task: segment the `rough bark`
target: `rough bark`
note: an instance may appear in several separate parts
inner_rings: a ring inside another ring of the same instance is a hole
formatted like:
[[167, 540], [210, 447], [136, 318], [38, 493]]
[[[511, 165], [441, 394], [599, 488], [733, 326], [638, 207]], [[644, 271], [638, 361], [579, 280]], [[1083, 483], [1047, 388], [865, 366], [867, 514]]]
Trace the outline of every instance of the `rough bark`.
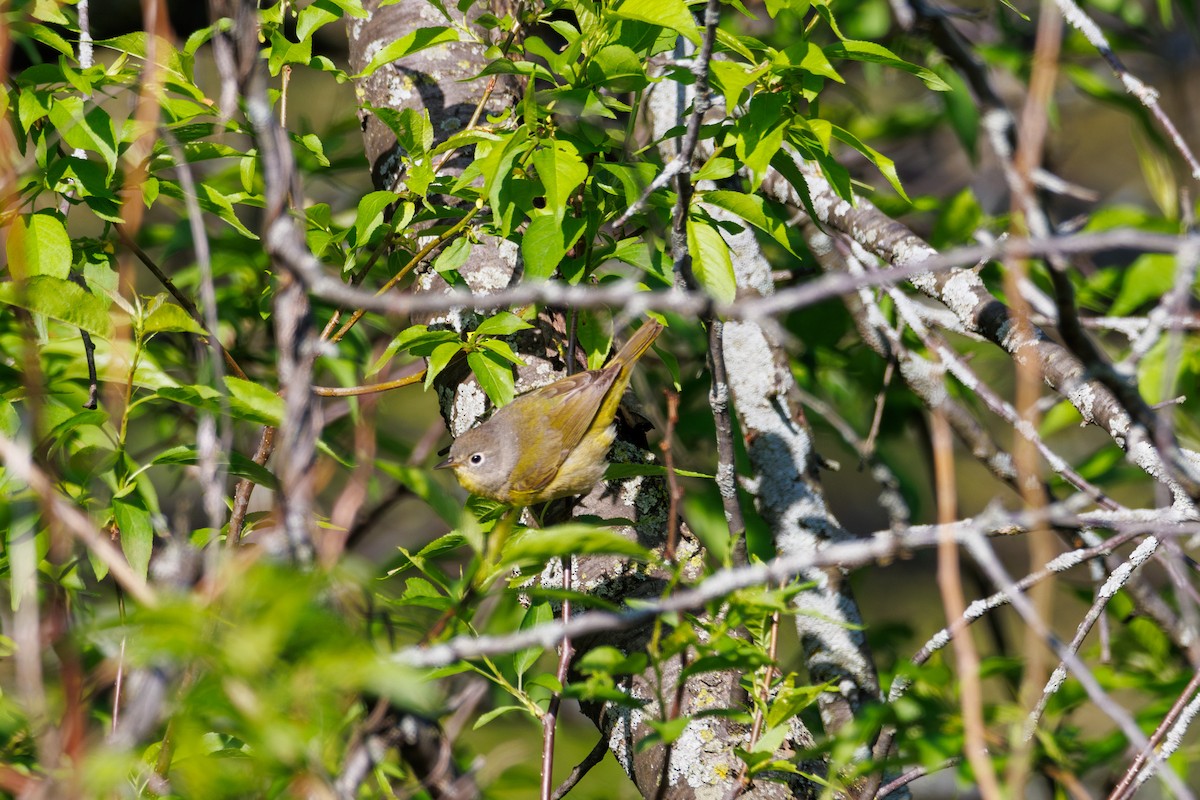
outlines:
[[[669, 753], [662, 746], [637, 751], [634, 745], [652, 731], [646, 723], [663, 715], [656, 698], [679, 698], [676, 713], [689, 716], [718, 708], [745, 707], [738, 674], [712, 673], [690, 677], [678, 692], [679, 659], [672, 659], [658, 675], [652, 668], [631, 678], [624, 687], [630, 695], [648, 704], [636, 711], [607, 703], [583, 708], [609, 740], [609, 747], [645, 797], [681, 798], [723, 798], [735, 787], [742, 768], [733, 748], [747, 746], [748, 728], [717, 715], [693, 719]], [[360, 98], [376, 107], [427, 109], [438, 139], [466, 125], [479, 101], [487, 81], [464, 82], [486, 65], [480, 46], [459, 44], [444, 48], [430, 48], [382, 69], [359, 83]], [[669, 503], [663, 480], [641, 477], [599, 487], [576, 504], [572, 513], [634, 520], [624, 533], [651, 550], [664, 547]], [[620, 558], [594, 556], [574, 559], [573, 587], [614, 602], [660, 596], [670, 575]], [[383, 8], [368, 2], [369, 17], [349, 23], [352, 69], [361, 69], [381, 46], [421, 25], [443, 24], [426, 3], [404, 3]], [[514, 336], [514, 347], [528, 363], [517, 370], [517, 392], [552, 381], [566, 373], [561, 344], [566, 340], [563, 314], [543, 312], [534, 329]], [[473, 247], [471, 261], [459, 271], [473, 292], [486, 293], [509, 287], [519, 279], [518, 247], [512, 242], [485, 237]], [[490, 411], [486, 397], [466, 369], [450, 366], [436, 382], [451, 435], [462, 433]], [[395, 181], [398, 163], [392, 133], [368, 112], [363, 112], [364, 142], [376, 187], [389, 189]], [[627, 652], [644, 651], [652, 631], [649, 626], [601, 641], [575, 641], [576, 659], [597, 644], [616, 646]], [[703, 550], [684, 528], [676, 552], [688, 578], [698, 578], [704, 559]], [[520, 90], [501, 76], [484, 110], [492, 115], [514, 105]], [[635, 432], [622, 430], [612, 460], [643, 460], [648, 457]], [[783, 798], [799, 796], [796, 787], [761, 781], [740, 795], [749, 798]], [[425, 322], [447, 324], [459, 331], [475, 323], [471, 316], [453, 312]], [[440, 292], [446, 287], [434, 274], [417, 276], [418, 292]], [[551, 586], [560, 586], [560, 573], [551, 569], [539, 579]], [[659, 793], [663, 769], [667, 770], [665, 792]], [[451, 160], [446, 169], [454, 171], [462, 166]]]

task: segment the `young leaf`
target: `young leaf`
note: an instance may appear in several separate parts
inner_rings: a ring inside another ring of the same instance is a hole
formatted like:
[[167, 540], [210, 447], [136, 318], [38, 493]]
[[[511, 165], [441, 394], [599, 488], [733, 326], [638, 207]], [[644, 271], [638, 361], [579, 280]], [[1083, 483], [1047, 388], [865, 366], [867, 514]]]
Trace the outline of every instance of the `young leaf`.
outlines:
[[[233, 449], [229, 454], [229, 461], [220, 463], [232, 476], [248, 479], [259, 485], [269, 489], [276, 489], [277, 480], [274, 474], [245, 455]], [[196, 446], [180, 445], [158, 454], [151, 463], [155, 465], [172, 465], [195, 466], [201, 462]]]
[[46, 275], [36, 275], [27, 280], [0, 283], [0, 303], [16, 306], [69, 324], [96, 336], [107, 339], [112, 337], [112, 324], [109, 318], [109, 304], [107, 300], [96, 296], [73, 282]]
[[381, 48], [362, 71], [353, 77], [357, 79], [368, 77], [381, 67], [403, 57], [441, 43], [459, 41], [458, 33], [453, 28], [442, 26], [430, 26], [417, 29]]
[[484, 321], [476, 328], [475, 333], [479, 335], [501, 336], [510, 335], [518, 331], [532, 329], [532, 325], [511, 312], [502, 311]]
[[612, 529], [600, 528], [586, 523], [570, 523], [542, 529], [527, 529], [512, 539], [504, 549], [504, 563], [541, 563], [555, 557], [568, 557], [572, 555], [595, 554], [619, 555], [641, 560], [649, 560], [649, 554], [644, 548]]
[[667, 28], [683, 36], [696, 45], [700, 44], [700, 34], [694, 18], [684, 0], [626, 0], [612, 12], [616, 17], [640, 21]]
[[180, 306], [170, 303], [164, 302], [152, 311], [142, 324], [142, 330], [147, 333], [170, 332], [184, 332], [202, 335], [206, 334], [205, 329], [197, 322]]
[[546, 209], [552, 213], [555, 220], [561, 222], [566, 213], [566, 207], [571, 194], [587, 177], [588, 169], [581, 159], [575, 147], [568, 142], [555, 141], [548, 147], [540, 147], [532, 154], [532, 160], [545, 192]]
[[154, 532], [149, 512], [135, 504], [121, 500], [113, 500], [112, 508], [114, 519], [119, 530], [121, 547], [130, 565], [137, 574], [143, 578], [147, 577], [148, 567], [153, 547]]
[[284, 415], [285, 405], [283, 397], [256, 383], [227, 375], [225, 382], [230, 394], [230, 404], [231, 412], [243, 419], [252, 419], [266, 425], [278, 426]]
[[787, 126], [784, 111], [787, 98], [779, 94], [759, 92], [751, 100], [748, 112], [737, 120], [734, 129], [736, 154], [750, 172], [750, 190], [757, 189], [765, 176], [772, 158], [782, 145]]
[[6, 246], [9, 272], [12, 278], [19, 280], [38, 275], [44, 275], [64, 280], [69, 277], [72, 260], [71, 242], [65, 227], [56, 215], [50, 212], [38, 212], [27, 217], [19, 216], [15, 217], [9, 230]]
[[428, 356], [424, 387], [427, 391], [435, 378], [463, 348], [463, 343], [454, 336], [454, 340], [437, 345]]
[[544, 280], [552, 276], [566, 254], [584, 232], [584, 221], [574, 217], [567, 217], [558, 221], [552, 214], [540, 214], [533, 217], [526, 229], [521, 242], [521, 250], [524, 266], [525, 278], [533, 280]]
[[831, 57], [885, 64], [914, 75], [924, 82], [928, 88], [934, 91], [949, 91], [950, 87], [943, 79], [931, 70], [905, 61], [883, 46], [873, 42], [854, 40], [843, 40], [825, 47], [825, 54]]
[[515, 381], [510, 362], [495, 353], [483, 351], [474, 351], [467, 354], [468, 363], [480, 386], [496, 406], [503, 406], [512, 400], [515, 395]]
[[733, 301], [736, 295], [736, 280], [729, 250], [718, 229], [707, 222], [694, 216], [689, 216], [687, 223], [688, 250], [692, 260], [692, 270], [701, 287], [719, 302], [728, 303]]

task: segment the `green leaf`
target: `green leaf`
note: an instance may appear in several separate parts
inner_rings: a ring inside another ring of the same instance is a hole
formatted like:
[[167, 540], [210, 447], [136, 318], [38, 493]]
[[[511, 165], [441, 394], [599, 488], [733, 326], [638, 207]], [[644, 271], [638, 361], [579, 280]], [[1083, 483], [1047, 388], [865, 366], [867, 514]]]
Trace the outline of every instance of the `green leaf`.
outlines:
[[[907, 202], [911, 202], [902, 186], [893, 160], [883, 155], [863, 142], [848, 131], [836, 125], [830, 125], [831, 134], [839, 140], [851, 146], [865, 156], [873, 164], [888, 181], [899, 195]], [[810, 120], [810, 125], [824, 125], [829, 123], [823, 120]]]
[[613, 333], [611, 321], [606, 317], [591, 311], [577, 311], [576, 333], [579, 345], [587, 356], [587, 369], [597, 369], [603, 366], [613, 340]]
[[517, 354], [507, 342], [499, 339], [488, 339], [483, 341], [479, 342], [479, 347], [489, 351], [514, 364], [520, 366], [524, 366], [526, 362]]
[[283, 67], [288, 64], [296, 64], [307, 65], [312, 58], [312, 38], [304, 39], [298, 42], [293, 42], [286, 38], [282, 31], [277, 29], [271, 34], [268, 52], [268, 65], [270, 73], [274, 76], [279, 75]]
[[180, 306], [167, 302], [163, 302], [142, 322], [142, 330], [147, 333], [172, 332], [183, 332], [201, 335], [207, 335], [205, 329], [186, 311]]
[[788, 124], [784, 110], [787, 100], [782, 94], [759, 92], [751, 99], [747, 113], [740, 117], [734, 126], [735, 150], [749, 172], [750, 189], [755, 191], [762, 182], [772, 158], [781, 147]]
[[611, 13], [620, 18], [635, 20], [670, 29], [683, 36], [697, 46], [701, 43], [700, 33], [693, 16], [684, 0], [626, 0]]
[[285, 401], [276, 393], [256, 383], [236, 377], [229, 376], [224, 379], [228, 389], [231, 412], [243, 419], [251, 419], [265, 425], [278, 426], [282, 420], [286, 409]]
[[112, 338], [112, 324], [109, 317], [109, 303], [107, 299], [97, 297], [73, 282], [46, 275], [36, 275], [25, 281], [19, 281], [0, 283], [0, 303], [16, 306], [67, 323], [96, 336], [106, 339]]
[[436, 376], [447, 367], [450, 362], [464, 347], [463, 343], [455, 336], [453, 340], [437, 345], [427, 358], [427, 367], [424, 388], [428, 390]]
[[[196, 200], [202, 209], [214, 214], [219, 218], [236, 229], [241, 235], [253, 240], [258, 240], [257, 236], [242, 223], [234, 211], [232, 200], [206, 181], [196, 184], [197, 191]], [[180, 200], [184, 199], [183, 191], [177, 183], [169, 180], [160, 179], [160, 193]]]
[[743, 91], [769, 68], [765, 65], [758, 69], [753, 69], [750, 65], [734, 61], [714, 60], [710, 63], [710, 71], [719, 90], [724, 95], [726, 108], [731, 109], [737, 108]]
[[664, 721], [648, 718], [644, 721], [655, 732], [638, 741], [635, 747], [636, 752], [642, 752], [651, 747], [661, 744], [670, 744], [676, 741], [684, 732], [690, 720], [688, 716], [682, 716]]
[[730, 212], [771, 236], [778, 243], [794, 255], [801, 257], [807, 252], [802, 239], [795, 227], [787, 224], [762, 196], [727, 190], [718, 190], [703, 193], [701, 200]]
[[734, 160], [730, 158], [714, 155], [695, 172], [693, 178], [695, 182], [723, 180], [732, 176], [737, 172]]
[[97, 107], [85, 112], [85, 101], [79, 96], [65, 96], [59, 98], [50, 105], [49, 117], [59, 134], [69, 147], [98, 153], [108, 168], [109, 176], [115, 171], [117, 155], [117, 138], [111, 117], [101, 108]]
[[[442, 521], [451, 526], [457, 525], [462, 511], [461, 501], [445, 489], [442, 484], [432, 479], [428, 470], [410, 466], [387, 463], [379, 463], [378, 468], [395, 479], [409, 489], [415, 495], [426, 502]], [[462, 545], [459, 540], [454, 546]]]
[[[223, 467], [234, 477], [250, 480], [256, 484], [272, 490], [276, 489], [278, 485], [277, 477], [267, 469], [240, 452], [234, 450], [227, 453], [219, 453], [219, 466]], [[157, 465], [197, 466], [201, 461], [196, 446], [180, 445], [165, 451], [156, 456], [150, 464]], [[227, 454], [229, 460], [224, 460]]]
[[548, 147], [541, 147], [533, 152], [532, 161], [545, 191], [546, 209], [552, 213], [555, 220], [561, 222], [566, 213], [566, 208], [572, 193], [588, 177], [588, 169], [581, 159], [576, 148], [570, 143], [556, 140]]
[[905, 61], [883, 46], [873, 42], [854, 40], [843, 40], [825, 47], [826, 55], [837, 58], [885, 64], [909, 73], [923, 81], [930, 90], [941, 92], [950, 90], [950, 86], [933, 71]]
[[440, 274], [456, 271], [466, 264], [473, 247], [470, 237], [465, 236], [459, 236], [452, 241], [436, 258], [433, 263], [434, 270]]
[[369, 241], [373, 233], [385, 222], [384, 213], [388, 206], [399, 199], [399, 194], [388, 191], [374, 191], [364, 196], [358, 203], [357, 212], [354, 228], [355, 232], [355, 241], [358, 247], [365, 246]]
[[447, 42], [459, 41], [458, 33], [453, 28], [442, 26], [428, 26], [413, 31], [380, 49], [361, 72], [352, 77], [359, 79], [369, 76], [383, 66], [406, 56], [435, 45]]
[[[634, 477], [646, 476], [657, 477], [665, 477], [667, 473], [666, 466], [659, 464], [646, 464], [627, 462], [609, 464], [605, 473], [605, 480], [623, 480]], [[686, 469], [676, 468], [674, 473], [681, 477], [695, 478], [711, 480], [715, 479], [714, 475]]]
[[600, 645], [585, 652], [572, 666], [584, 675], [595, 674], [614, 675], [635, 675], [644, 671], [649, 663], [646, 652], [636, 651], [627, 655], [617, 648], [610, 645]]
[[719, 302], [726, 303], [732, 302], [736, 296], [736, 280], [729, 250], [718, 229], [711, 225], [707, 221], [690, 215], [687, 222], [687, 236], [689, 253], [692, 260], [692, 270], [701, 287]]
[[154, 530], [149, 512], [143, 508], [130, 502], [114, 499], [112, 507], [114, 519], [119, 530], [121, 547], [132, 569], [142, 578], [146, 578], [153, 547]]
[[515, 314], [507, 311], [502, 311], [484, 321], [476, 328], [475, 333], [481, 335], [501, 336], [510, 335], [519, 331], [533, 328], [533, 325], [525, 321]]
[[505, 359], [495, 353], [484, 351], [474, 351], [467, 354], [468, 363], [480, 386], [496, 406], [503, 406], [512, 400], [515, 395], [515, 381], [512, 371], [512, 365]]
[[335, 4], [329, 0], [316, 0], [311, 4], [301, 9], [297, 15], [296, 26], [296, 34], [298, 39], [302, 40], [310, 38], [313, 33], [321, 27], [340, 18], [342, 10]]
[[398, 145], [411, 156], [418, 156], [428, 151], [434, 140], [432, 126], [427, 109], [405, 108], [397, 114], [394, 109], [382, 109], [374, 109], [381, 114], [380, 118], [396, 135]]
[[59, 0], [35, 0], [32, 11], [32, 16], [40, 21], [66, 26], [71, 25], [70, 20], [61, 12]]
[[587, 79], [596, 84], [603, 84], [608, 90], [619, 93], [639, 91], [649, 84], [643, 62], [633, 50], [623, 45], [608, 45], [597, 51], [587, 66]]
[[367, 371], [367, 377], [377, 374], [398, 352], [407, 350], [418, 356], [429, 356], [439, 344], [456, 343], [462, 346], [458, 336], [453, 330], [443, 329], [430, 331], [425, 325], [414, 325], [404, 330], [393, 339], [379, 358]]
[[69, 277], [72, 260], [72, 245], [65, 226], [53, 212], [39, 212], [26, 217], [21, 215], [14, 218], [8, 233], [6, 246], [9, 274], [18, 280], [38, 275], [44, 275], [64, 280]]
[[[482, 143], [477, 146], [477, 158], [475, 164], [484, 180], [484, 191], [495, 215], [497, 216], [501, 235], [506, 236], [513, 226], [514, 203], [506, 189], [517, 180], [513, 168], [515, 162], [533, 146], [527, 126], [522, 125], [510, 135], [490, 145], [486, 155], [482, 153], [484, 147]], [[467, 180], [470, 175], [468, 170], [459, 181]]]
[[319, 165], [325, 167], [330, 167], [330, 162], [324, 151], [324, 144], [320, 137], [311, 133], [300, 136], [293, 135], [291, 138], [299, 144], [310, 154], [314, 157]]
[[474, 724], [472, 730], [478, 730], [500, 716], [515, 711], [526, 711], [526, 707], [519, 705], [506, 705], [499, 706], [481, 714]]
[[809, 0], [765, 0], [764, 4], [768, 14], [772, 19], [776, 18], [781, 11], [788, 10], [792, 11], [799, 18], [803, 18], [808, 11], [810, 6]]
[[615, 530], [582, 523], [569, 523], [542, 529], [527, 529], [512, 538], [504, 549], [503, 560], [506, 564], [529, 563], [542, 563], [556, 557], [569, 557], [573, 555], [597, 554], [620, 555], [644, 561], [649, 560], [650, 554], [646, 549]]
[[1156, 300], [1169, 291], [1173, 285], [1176, 260], [1172, 254], [1152, 253], [1138, 256], [1126, 270], [1120, 290], [1109, 312], [1112, 316], [1123, 316], [1129, 314], [1151, 300]]
[[584, 232], [585, 226], [584, 221], [573, 216], [557, 220], [552, 214], [538, 214], [532, 218], [524, 233], [521, 243], [521, 251], [525, 277], [530, 280], [544, 280], [550, 278], [561, 263], [566, 254]]
[[783, 724], [817, 701], [821, 694], [835, 689], [829, 683], [813, 686], [802, 686], [798, 687], [790, 686], [781, 687], [776, 693], [771, 702], [767, 712], [766, 719], [767, 724], [772, 727]]
[[[523, 616], [518, 630], [525, 631], [542, 624], [550, 622], [554, 617], [549, 603], [541, 602], [530, 607]], [[512, 653], [513, 667], [516, 675], [523, 676], [536, 663], [544, 651], [543, 647], [531, 647]]]

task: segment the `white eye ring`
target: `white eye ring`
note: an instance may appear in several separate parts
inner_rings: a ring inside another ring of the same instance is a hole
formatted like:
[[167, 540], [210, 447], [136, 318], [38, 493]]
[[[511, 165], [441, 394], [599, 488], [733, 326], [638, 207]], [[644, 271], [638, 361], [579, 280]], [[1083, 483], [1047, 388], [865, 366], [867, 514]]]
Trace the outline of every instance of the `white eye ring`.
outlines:
[[468, 460], [470, 464], [474, 466], [478, 466], [484, 463], [485, 459], [484, 454], [478, 452], [471, 455]]

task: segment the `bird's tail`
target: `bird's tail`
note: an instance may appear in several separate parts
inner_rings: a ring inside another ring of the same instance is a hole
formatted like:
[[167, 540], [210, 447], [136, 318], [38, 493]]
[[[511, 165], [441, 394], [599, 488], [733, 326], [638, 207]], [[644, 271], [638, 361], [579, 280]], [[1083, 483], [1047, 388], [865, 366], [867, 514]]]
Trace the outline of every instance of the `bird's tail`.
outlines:
[[652, 319], [648, 319], [630, 338], [610, 362], [610, 366], [614, 364], [621, 364], [621, 371], [628, 371], [637, 360], [641, 358], [657, 338], [664, 328], [662, 324]]

